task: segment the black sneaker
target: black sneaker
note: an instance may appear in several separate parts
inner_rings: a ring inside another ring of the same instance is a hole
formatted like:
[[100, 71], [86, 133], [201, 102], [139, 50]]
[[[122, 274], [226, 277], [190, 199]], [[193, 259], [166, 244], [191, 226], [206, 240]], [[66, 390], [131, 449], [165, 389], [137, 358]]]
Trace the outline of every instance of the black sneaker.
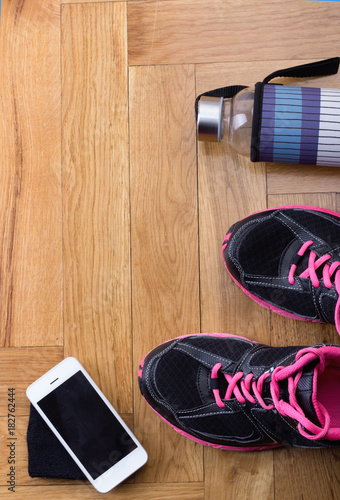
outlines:
[[316, 207], [291, 206], [266, 210], [249, 216], [233, 225], [228, 231], [223, 244], [223, 255], [226, 267], [232, 277], [245, 293], [259, 304], [272, 310], [277, 313], [296, 319], [335, 324], [340, 334], [340, 214]]
[[143, 396], [156, 413], [182, 435], [202, 444], [224, 449], [244, 451], [272, 448], [285, 444], [314, 448], [340, 446], [340, 345], [322, 345], [311, 347], [268, 347], [238, 336], [225, 334], [197, 334], [177, 338], [160, 345], [148, 354], [141, 363], [139, 371], [139, 384]]

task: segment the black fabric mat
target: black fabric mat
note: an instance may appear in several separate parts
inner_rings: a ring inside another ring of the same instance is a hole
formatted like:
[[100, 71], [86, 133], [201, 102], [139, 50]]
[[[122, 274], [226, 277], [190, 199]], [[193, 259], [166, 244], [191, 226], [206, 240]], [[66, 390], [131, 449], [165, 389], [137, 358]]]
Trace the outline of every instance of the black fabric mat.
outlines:
[[27, 433], [28, 459], [28, 472], [31, 477], [62, 478], [67, 479], [86, 479], [83, 473], [78, 466], [70, 456], [33, 406], [31, 405], [29, 422]]

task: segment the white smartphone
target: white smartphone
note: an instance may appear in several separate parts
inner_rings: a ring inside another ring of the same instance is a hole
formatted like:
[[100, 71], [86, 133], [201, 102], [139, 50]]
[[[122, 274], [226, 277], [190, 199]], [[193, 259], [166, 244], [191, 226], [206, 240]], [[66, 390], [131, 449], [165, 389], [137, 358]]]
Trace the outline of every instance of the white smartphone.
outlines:
[[26, 393], [28, 398], [39, 413], [91, 483], [100, 493], [105, 493], [113, 488], [145, 464], [148, 458], [147, 453], [91, 378], [77, 359], [69, 356], [28, 387]]

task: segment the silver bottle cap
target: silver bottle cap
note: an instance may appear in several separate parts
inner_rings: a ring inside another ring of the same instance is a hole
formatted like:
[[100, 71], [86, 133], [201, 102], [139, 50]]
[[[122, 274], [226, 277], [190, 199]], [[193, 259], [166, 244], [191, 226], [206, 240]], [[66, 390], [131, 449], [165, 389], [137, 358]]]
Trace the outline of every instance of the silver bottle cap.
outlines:
[[199, 141], [220, 142], [223, 137], [223, 97], [214, 97], [202, 96], [199, 101], [198, 106], [197, 129], [198, 139]]

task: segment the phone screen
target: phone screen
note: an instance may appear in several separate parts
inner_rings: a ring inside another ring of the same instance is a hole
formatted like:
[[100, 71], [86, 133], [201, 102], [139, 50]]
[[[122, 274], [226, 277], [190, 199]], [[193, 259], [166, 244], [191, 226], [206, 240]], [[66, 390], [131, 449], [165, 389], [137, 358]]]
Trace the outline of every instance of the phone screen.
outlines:
[[138, 447], [81, 371], [79, 371], [38, 402], [39, 406], [94, 480], [104, 473], [114, 465]]

